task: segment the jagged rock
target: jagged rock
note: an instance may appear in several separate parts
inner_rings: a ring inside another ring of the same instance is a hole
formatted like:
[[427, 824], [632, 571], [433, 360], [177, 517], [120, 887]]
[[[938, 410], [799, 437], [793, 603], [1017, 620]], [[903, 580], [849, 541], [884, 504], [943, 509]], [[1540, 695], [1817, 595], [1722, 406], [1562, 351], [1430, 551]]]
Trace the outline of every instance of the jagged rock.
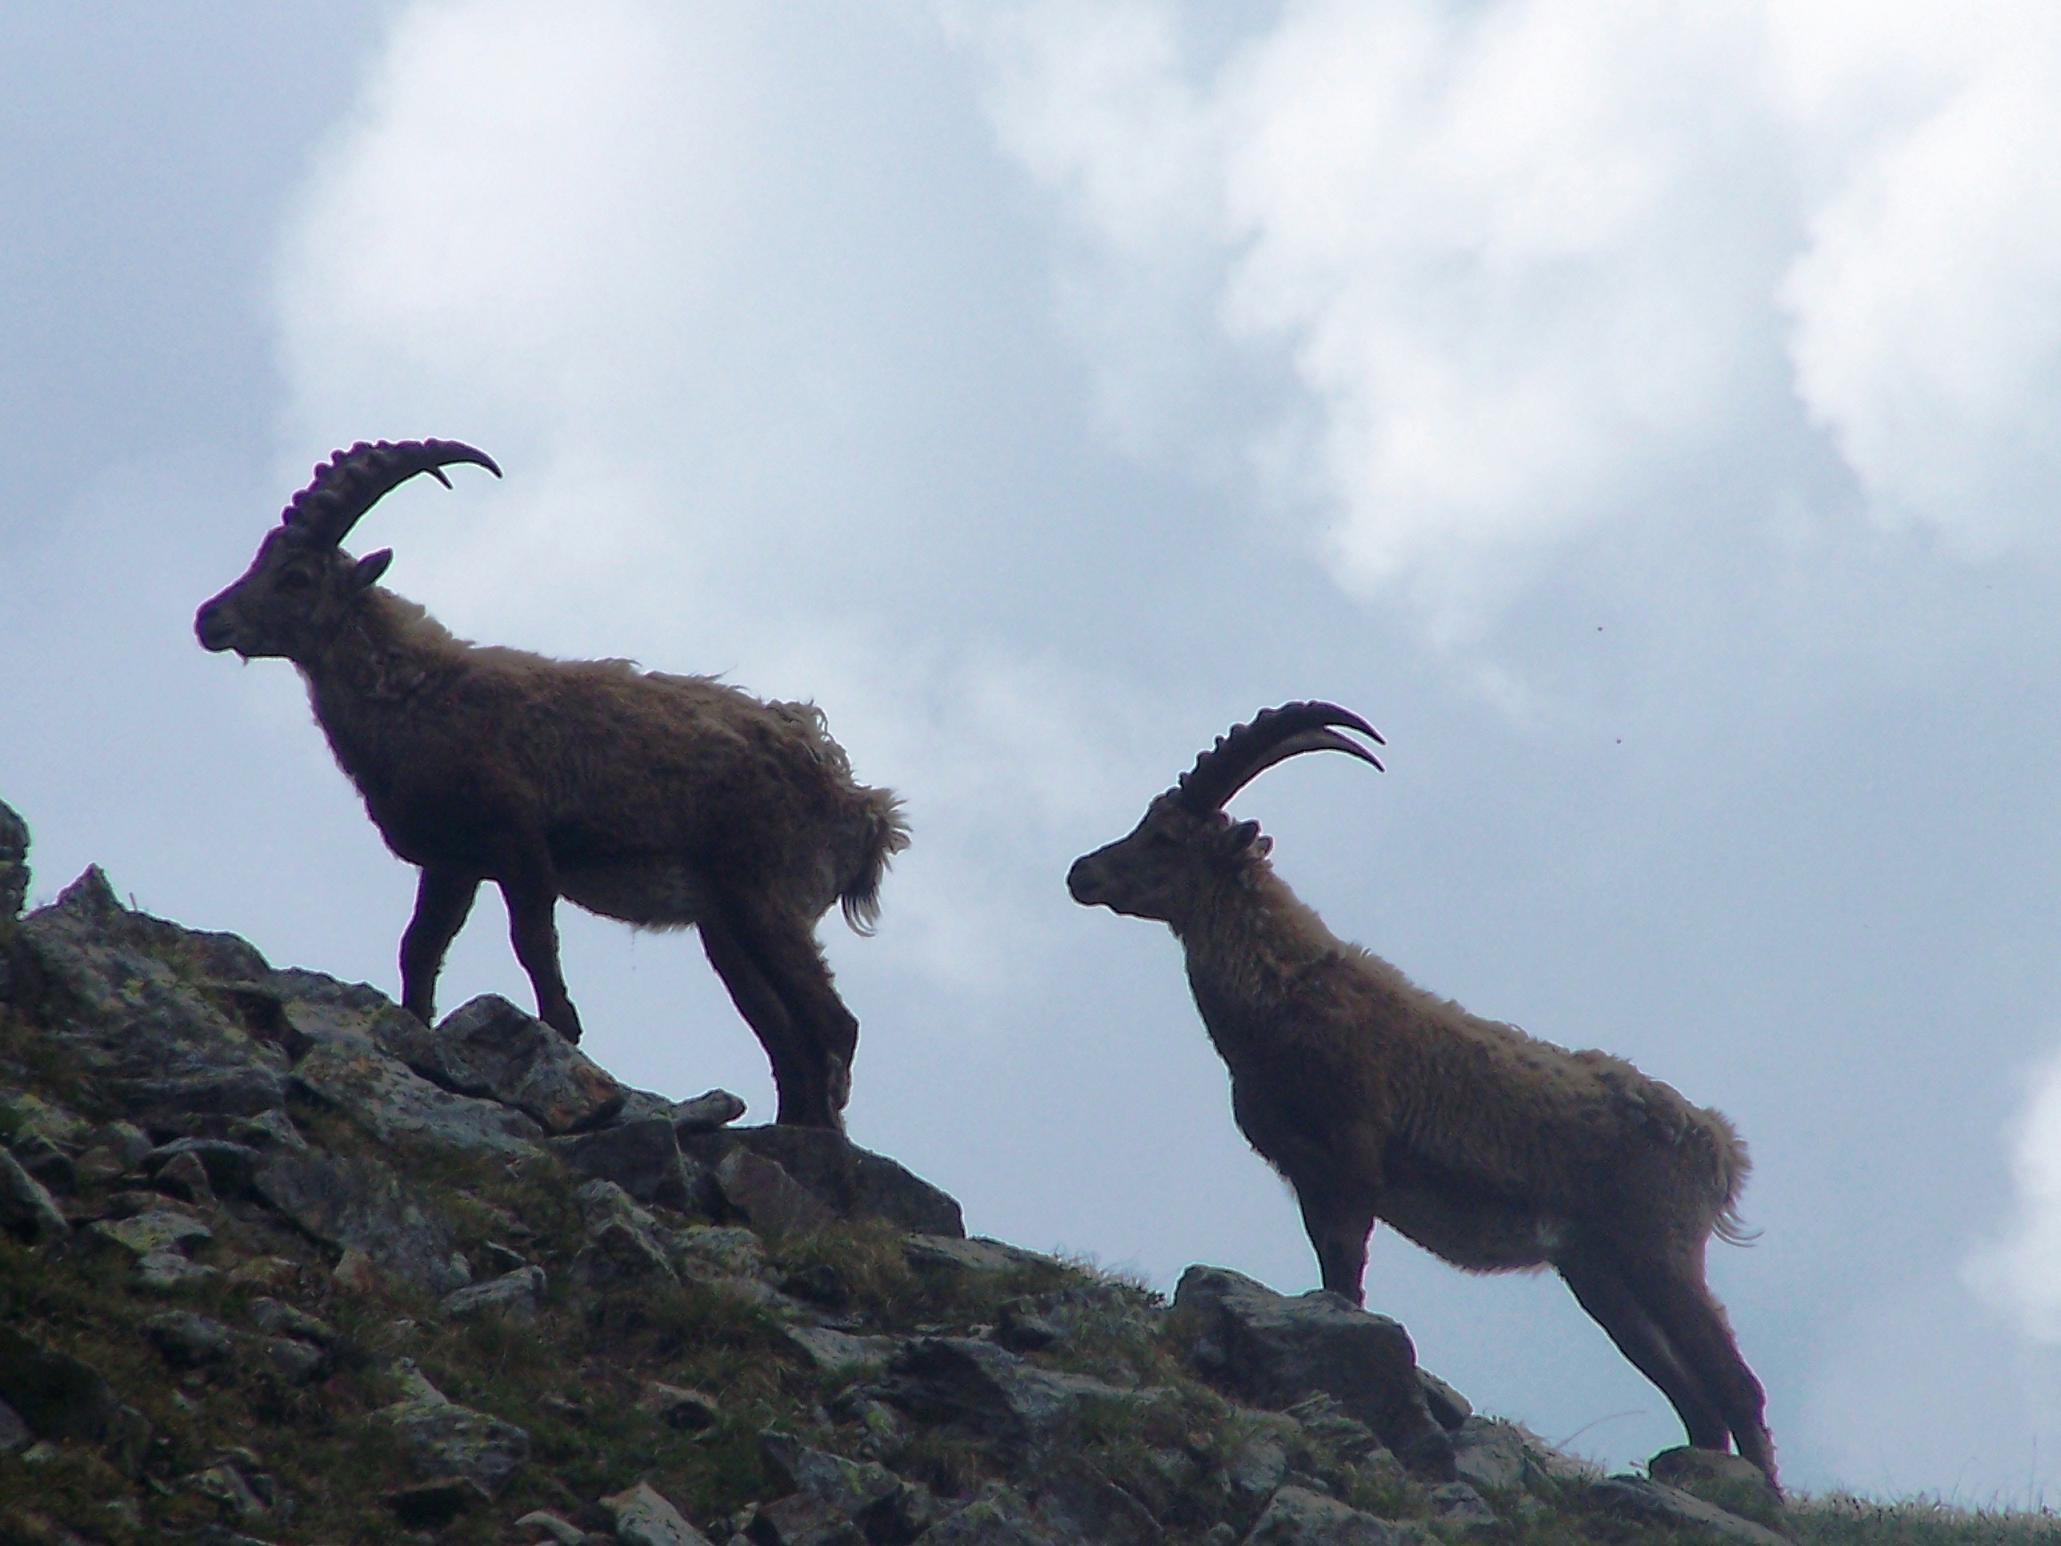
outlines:
[[170, 1295], [201, 1290], [221, 1276], [217, 1268], [194, 1263], [175, 1251], [159, 1250], [146, 1253], [136, 1263], [134, 1281], [138, 1287], [153, 1294]]
[[964, 1337], [921, 1337], [908, 1340], [889, 1366], [879, 1394], [920, 1420], [962, 1427], [1018, 1454], [1033, 1452], [1065, 1428], [1087, 1401], [1136, 1408], [1149, 1404], [1152, 1397], [1085, 1376], [1041, 1370], [993, 1343]]
[[193, 1153], [181, 1153], [158, 1169], [153, 1182], [158, 1188], [190, 1204], [207, 1209], [215, 1208], [217, 1201], [205, 1167]]
[[1245, 1440], [1225, 1458], [1225, 1482], [1233, 1497], [1247, 1506], [1255, 1506], [1273, 1494], [1284, 1482], [1289, 1472], [1289, 1456], [1285, 1445], [1276, 1438], [1265, 1435], [1256, 1435]]
[[1550, 1479], [1581, 1481], [1596, 1480], [1594, 1471], [1559, 1453], [1519, 1425], [1510, 1422], [1471, 1417], [1454, 1434], [1455, 1464], [1459, 1479], [1485, 1491], [1504, 1492], [1530, 1489]]
[[1099, 1546], [1157, 1546], [1166, 1539], [1165, 1532], [1142, 1502], [1077, 1460], [1069, 1460], [1041, 1476], [1035, 1488], [1035, 1514], [1040, 1523], [1064, 1540], [1097, 1542]]
[[761, 1233], [775, 1236], [811, 1232], [832, 1223], [838, 1216], [830, 1206], [794, 1179], [781, 1164], [747, 1148], [735, 1148], [723, 1156], [714, 1169], [714, 1178], [724, 1201]]
[[616, 1539], [624, 1546], [709, 1546], [707, 1539], [686, 1520], [671, 1503], [647, 1483], [641, 1481], [634, 1488], [600, 1499], [600, 1506], [610, 1517]]
[[229, 1130], [229, 1139], [245, 1143], [261, 1152], [280, 1150], [305, 1153], [309, 1145], [287, 1113], [282, 1110], [260, 1112], [254, 1117], [231, 1122]]
[[330, 1364], [329, 1356], [322, 1347], [291, 1337], [268, 1337], [262, 1343], [265, 1364], [291, 1384], [306, 1384], [325, 1372]]
[[550, 1027], [497, 995], [483, 995], [458, 1008], [437, 1026], [422, 1073], [452, 1090], [492, 1099], [526, 1113], [547, 1133], [556, 1135], [583, 1131], [609, 1121], [623, 1106], [627, 1092], [607, 1073]]
[[970, 1503], [926, 1530], [917, 1540], [916, 1546], [1070, 1546], [1032, 1521], [1026, 1500], [1004, 1484], [991, 1483]]
[[1649, 1461], [1647, 1469], [1651, 1479], [1689, 1493], [1728, 1512], [1775, 1529], [1785, 1509], [1781, 1497], [1756, 1465], [1738, 1455], [1684, 1445], [1660, 1452]]
[[1678, 1530], [1700, 1532], [1704, 1538], [1741, 1543], [1745, 1546], [1786, 1546], [1787, 1538], [1776, 1531], [1729, 1512], [1676, 1487], [1633, 1475], [1616, 1475], [1593, 1483], [1587, 1491], [1592, 1505], [1626, 1520]]
[[220, 1195], [235, 1197], [247, 1193], [259, 1158], [258, 1151], [250, 1145], [225, 1139], [183, 1137], [148, 1150], [136, 1162], [148, 1172], [162, 1177], [169, 1168], [182, 1162], [198, 1165], [207, 1186]]
[[122, 907], [99, 867], [91, 867], [52, 903], [21, 920], [15, 953], [34, 977], [50, 1031], [95, 1075], [105, 1091], [135, 1118], [179, 1125], [222, 1116], [247, 1116], [285, 1104], [284, 1053], [255, 1040], [211, 1003], [199, 983], [210, 978], [257, 978], [268, 970], [260, 954], [233, 936], [198, 933]]
[[70, 1232], [69, 1221], [48, 1190], [5, 1150], [0, 1150], [0, 1227], [31, 1244], [62, 1237]]
[[921, 1276], [937, 1281], [976, 1281], [1010, 1272], [1051, 1271], [1056, 1265], [1050, 1257], [992, 1239], [941, 1234], [911, 1233], [903, 1242], [903, 1255], [909, 1266]]
[[1408, 1333], [1393, 1320], [1358, 1309], [1338, 1295], [1317, 1291], [1295, 1298], [1279, 1295], [1245, 1276], [1218, 1267], [1190, 1267], [1177, 1285], [1170, 1328], [1201, 1373], [1233, 1393], [1278, 1408], [1314, 1391], [1336, 1396], [1350, 1415], [1366, 1423], [1411, 1470], [1438, 1480], [1454, 1480], [1452, 1440], [1430, 1414]]
[[1464, 1396], [1439, 1377], [1420, 1367], [1417, 1372], [1431, 1414], [1440, 1425], [1449, 1431], [1458, 1431], [1473, 1414], [1473, 1407]]
[[132, 1470], [140, 1460], [149, 1436], [149, 1424], [139, 1413], [121, 1403], [105, 1377], [83, 1361], [46, 1346], [12, 1327], [0, 1324], [0, 1401], [4, 1401], [39, 1440], [78, 1440], [106, 1447], [125, 1470]]
[[227, 1361], [233, 1352], [231, 1333], [221, 1322], [193, 1312], [169, 1311], [151, 1317], [144, 1325], [145, 1336], [174, 1368], [191, 1369]]
[[128, 1121], [117, 1120], [102, 1124], [94, 1129], [88, 1140], [93, 1149], [105, 1150], [119, 1168], [118, 1173], [124, 1173], [143, 1164], [153, 1150], [152, 1142], [143, 1129]]
[[774, 1162], [839, 1218], [847, 1220], [880, 1219], [914, 1233], [964, 1236], [963, 1214], [956, 1200], [891, 1159], [853, 1145], [840, 1134], [821, 1129], [786, 1126], [761, 1126], [701, 1134], [682, 1134], [682, 1148], [712, 1168], [719, 1168], [724, 1156], [740, 1148]]
[[747, 1106], [741, 1098], [730, 1092], [717, 1088], [690, 1099], [671, 1103], [667, 1114], [679, 1132], [690, 1133], [715, 1131], [735, 1121], [745, 1113]]
[[118, 1248], [139, 1259], [157, 1253], [183, 1254], [213, 1238], [213, 1230], [200, 1219], [182, 1210], [164, 1206], [153, 1206], [128, 1218], [98, 1220], [86, 1226], [84, 1233], [90, 1244]]
[[616, 1285], [654, 1279], [678, 1281], [678, 1274], [669, 1261], [659, 1223], [613, 1182], [598, 1180], [585, 1183], [575, 1193], [584, 1218], [585, 1240], [570, 1266], [574, 1279], [591, 1289], [603, 1290]]
[[1391, 1523], [1307, 1488], [1291, 1485], [1279, 1489], [1244, 1540], [1244, 1546], [1433, 1546], [1433, 1538], [1417, 1526]]
[[543, 1130], [525, 1114], [493, 1101], [453, 1093], [420, 1076], [406, 1064], [368, 1043], [340, 1040], [313, 1047], [293, 1066], [294, 1087], [324, 1105], [339, 1109], [385, 1145], [417, 1143], [512, 1156], [533, 1153], [544, 1137]]
[[24, 820], [7, 804], [0, 802], [0, 922], [11, 922], [20, 912], [25, 902], [32, 873], [26, 859], [30, 844], [30, 832]]
[[395, 1431], [409, 1468], [419, 1480], [458, 1476], [477, 1484], [488, 1497], [495, 1497], [528, 1462], [530, 1441], [526, 1430], [440, 1396], [434, 1400], [423, 1398], [405, 1399], [374, 1414]]
[[252, 1190], [309, 1236], [340, 1250], [354, 1250], [380, 1269], [441, 1295], [464, 1285], [469, 1278], [448, 1225], [438, 1216], [426, 1212], [408, 1195], [392, 1171], [378, 1161], [311, 1150], [303, 1153], [283, 1151], [265, 1157], [253, 1173]]
[[184, 1479], [186, 1486], [215, 1503], [225, 1516], [248, 1523], [269, 1512], [269, 1507], [237, 1466], [227, 1462], [219, 1462]]
[[1439, 1520], [1448, 1527], [1468, 1532], [1492, 1529], [1500, 1525], [1499, 1515], [1465, 1479], [1441, 1484], [1429, 1490], [1428, 1499]]
[[786, 1340], [805, 1360], [827, 1374], [842, 1375], [885, 1363], [904, 1345], [903, 1339], [884, 1336], [861, 1336], [842, 1332], [830, 1327], [793, 1324], [781, 1328]]
[[330, 1347], [336, 1340], [336, 1332], [327, 1322], [295, 1306], [271, 1297], [260, 1295], [251, 1300], [248, 1311], [251, 1321], [259, 1330], [276, 1335], [290, 1337], [322, 1347]]
[[672, 1233], [667, 1254], [681, 1276], [708, 1282], [725, 1282], [741, 1287], [767, 1285], [773, 1275], [761, 1237], [749, 1228], [725, 1225], [689, 1225]]
[[801, 1443], [791, 1435], [770, 1429], [760, 1435], [760, 1453], [769, 1471], [781, 1485], [826, 1507], [832, 1514], [862, 1529], [868, 1540], [910, 1539], [917, 1531], [897, 1529], [898, 1523], [906, 1524], [907, 1513], [900, 1505], [908, 1484], [892, 1472], [875, 1462], [854, 1462]]
[[639, 1202], [662, 1205], [685, 1211], [700, 1211], [707, 1206], [710, 1182], [705, 1166], [682, 1155], [672, 1122], [660, 1117], [652, 1117], [549, 1140], [548, 1147], [576, 1172], [616, 1183]]
[[445, 1296], [441, 1303], [445, 1314], [458, 1318], [489, 1314], [497, 1314], [522, 1323], [534, 1321], [542, 1304], [546, 1288], [546, 1275], [542, 1269], [533, 1265], [455, 1291]]

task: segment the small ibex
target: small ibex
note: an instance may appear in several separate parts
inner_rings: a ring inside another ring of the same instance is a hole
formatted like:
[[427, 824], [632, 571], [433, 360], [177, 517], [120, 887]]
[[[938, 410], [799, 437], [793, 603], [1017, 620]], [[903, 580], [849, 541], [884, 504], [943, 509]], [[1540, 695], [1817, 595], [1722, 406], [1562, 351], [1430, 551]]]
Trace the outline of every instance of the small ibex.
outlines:
[[205, 649], [292, 660], [304, 677], [317, 721], [392, 852], [421, 870], [416, 906], [399, 948], [404, 1007], [430, 1022], [438, 972], [483, 880], [497, 883], [507, 904], [514, 953], [533, 983], [540, 1017], [575, 1042], [582, 1028], [560, 973], [554, 911], [559, 896], [602, 915], [651, 929], [700, 925], [705, 953], [770, 1056], [781, 1122], [840, 1128], [858, 1033], [814, 937], [815, 922], [835, 902], [857, 932], [870, 932], [884, 869], [909, 838], [893, 794], [859, 785], [813, 704], [762, 701], [708, 677], [642, 673], [624, 660], [568, 661], [457, 640], [420, 607], [376, 585], [393, 557], [386, 549], [355, 560], [339, 546], [356, 521], [403, 480], [459, 462], [500, 471], [484, 452], [454, 441], [358, 444], [317, 468], [238, 581], [199, 608], [195, 628]]
[[1219, 740], [1174, 787], [1154, 799], [1131, 834], [1076, 861], [1067, 880], [1075, 901], [1167, 923], [1183, 946], [1196, 1005], [1231, 1075], [1233, 1115], [1246, 1137], [1295, 1189], [1326, 1288], [1362, 1304], [1367, 1242], [1377, 1218], [1459, 1268], [1485, 1272], [1552, 1266], [1623, 1353], [1671, 1401], [1695, 1447], [1738, 1450], [1776, 1483], [1762, 1387], [1741, 1357], [1724, 1312], [1705, 1284], [1707, 1239], [1742, 1239], [1735, 1203], [1748, 1171], [1747, 1150], [1729, 1121], [1605, 1052], [1564, 1050], [1424, 992], [1388, 963], [1337, 937], [1275, 874], [1256, 822], [1231, 822], [1225, 804], [1261, 771], [1297, 753], [1334, 749], [1381, 768], [1372, 751], [1332, 726], [1382, 741], [1366, 720], [1333, 704], [1306, 701], [1263, 712]]

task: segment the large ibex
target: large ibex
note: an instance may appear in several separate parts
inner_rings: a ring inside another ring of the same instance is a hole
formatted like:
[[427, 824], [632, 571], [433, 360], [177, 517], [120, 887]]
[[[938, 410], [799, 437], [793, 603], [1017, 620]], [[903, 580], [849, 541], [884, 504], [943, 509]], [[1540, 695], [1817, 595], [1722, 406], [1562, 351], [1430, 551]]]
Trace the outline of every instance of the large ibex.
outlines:
[[1602, 1051], [1570, 1052], [1424, 992], [1390, 964], [1339, 938], [1275, 874], [1256, 822], [1231, 822], [1224, 805], [1261, 771], [1299, 753], [1333, 749], [1380, 768], [1376, 755], [1337, 726], [1381, 742], [1365, 719], [1333, 704], [1304, 701], [1264, 712], [1220, 738], [1124, 838], [1077, 860], [1067, 880], [1075, 901], [1169, 924], [1183, 946], [1195, 1003], [1231, 1076], [1234, 1117], [1247, 1139], [1293, 1185], [1326, 1288], [1362, 1303], [1368, 1238], [1377, 1218], [1459, 1268], [1486, 1272], [1552, 1266], [1627, 1358], [1665, 1393], [1697, 1447], [1738, 1450], [1776, 1481], [1762, 1388], [1741, 1357], [1725, 1314], [1704, 1281], [1708, 1237], [1740, 1240], [1736, 1201], [1749, 1169], [1745, 1146], [1728, 1120]]
[[513, 950], [534, 986], [539, 1016], [574, 1041], [582, 1028], [561, 976], [554, 913], [560, 896], [602, 915], [652, 929], [700, 925], [705, 952], [771, 1060], [781, 1122], [839, 1128], [858, 1034], [813, 934], [816, 920], [835, 902], [856, 930], [870, 933], [883, 872], [908, 835], [892, 793], [858, 785], [818, 710], [809, 703], [765, 702], [707, 677], [642, 673], [623, 660], [568, 661], [457, 640], [420, 607], [378, 586], [392, 552], [353, 559], [339, 544], [376, 501], [411, 476], [463, 462], [500, 472], [484, 452], [454, 441], [359, 444], [317, 468], [239, 580], [198, 609], [195, 632], [205, 649], [288, 659], [298, 666], [331, 749], [393, 853], [421, 870], [416, 906], [399, 948], [404, 1006], [428, 1022], [442, 962], [483, 881], [495, 881], [507, 904]]

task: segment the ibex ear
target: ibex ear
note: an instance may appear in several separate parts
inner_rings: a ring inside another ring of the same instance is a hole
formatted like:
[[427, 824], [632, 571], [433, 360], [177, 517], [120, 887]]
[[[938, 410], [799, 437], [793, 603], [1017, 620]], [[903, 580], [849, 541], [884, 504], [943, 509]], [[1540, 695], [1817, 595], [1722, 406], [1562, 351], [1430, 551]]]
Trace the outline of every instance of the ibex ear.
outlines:
[[355, 589], [363, 589], [377, 582], [392, 561], [392, 550], [382, 549], [367, 555], [356, 563], [352, 581]]
[[1255, 821], [1243, 821], [1232, 827], [1229, 834], [1229, 849], [1234, 852], [1245, 849], [1259, 840], [1262, 846], [1258, 850], [1263, 856], [1271, 847], [1271, 839], [1260, 839], [1260, 825]]

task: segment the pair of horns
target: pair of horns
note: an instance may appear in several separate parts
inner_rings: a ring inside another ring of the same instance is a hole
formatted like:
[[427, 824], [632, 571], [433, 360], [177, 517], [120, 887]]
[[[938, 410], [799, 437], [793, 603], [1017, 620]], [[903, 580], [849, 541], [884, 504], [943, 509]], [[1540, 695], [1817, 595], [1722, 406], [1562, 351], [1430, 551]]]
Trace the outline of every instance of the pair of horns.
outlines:
[[1380, 733], [1361, 716], [1328, 701], [1299, 701], [1260, 711], [1250, 723], [1236, 726], [1199, 756], [1193, 768], [1179, 779], [1175, 792], [1181, 803], [1199, 815], [1223, 808], [1230, 798], [1267, 768], [1300, 753], [1322, 750], [1342, 751], [1381, 770], [1383, 765], [1370, 750], [1330, 727], [1344, 726], [1385, 745]]
[[346, 451], [336, 451], [328, 462], [315, 467], [312, 483], [295, 495], [282, 514], [282, 524], [302, 534], [307, 540], [327, 547], [339, 544], [354, 524], [388, 492], [417, 473], [428, 472], [449, 489], [450, 481], [440, 469], [454, 463], [474, 463], [501, 477], [499, 466], [485, 453], [461, 442], [430, 439], [421, 441], [358, 443]]

